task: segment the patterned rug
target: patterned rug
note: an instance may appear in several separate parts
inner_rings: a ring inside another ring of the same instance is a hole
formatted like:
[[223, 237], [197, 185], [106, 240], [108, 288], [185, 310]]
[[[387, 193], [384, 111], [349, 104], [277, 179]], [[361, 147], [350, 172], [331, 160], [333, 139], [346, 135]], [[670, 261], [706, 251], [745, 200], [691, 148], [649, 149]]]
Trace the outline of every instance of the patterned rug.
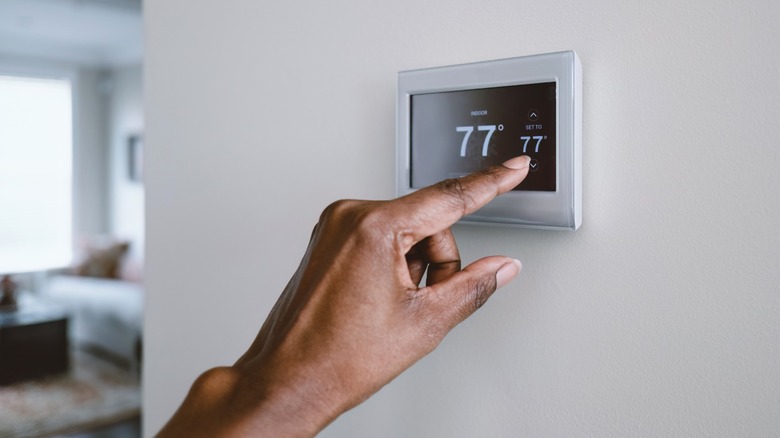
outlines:
[[139, 379], [136, 375], [86, 353], [74, 352], [71, 359], [71, 371], [67, 374], [0, 387], [0, 438], [20, 438], [48, 436], [90, 429], [137, 416], [140, 412], [140, 386]]

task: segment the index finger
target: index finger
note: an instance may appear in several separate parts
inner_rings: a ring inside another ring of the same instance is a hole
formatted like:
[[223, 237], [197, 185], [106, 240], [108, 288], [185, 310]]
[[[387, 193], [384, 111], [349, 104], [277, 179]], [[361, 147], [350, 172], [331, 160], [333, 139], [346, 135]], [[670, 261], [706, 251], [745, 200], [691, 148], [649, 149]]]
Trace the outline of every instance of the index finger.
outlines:
[[409, 246], [452, 225], [464, 216], [474, 212], [499, 195], [510, 190], [519, 184], [527, 176], [530, 157], [521, 156], [510, 159], [501, 165], [488, 168], [461, 178], [449, 179], [422, 189], [393, 201], [394, 220], [397, 225], [408, 232], [413, 241], [409, 242]]

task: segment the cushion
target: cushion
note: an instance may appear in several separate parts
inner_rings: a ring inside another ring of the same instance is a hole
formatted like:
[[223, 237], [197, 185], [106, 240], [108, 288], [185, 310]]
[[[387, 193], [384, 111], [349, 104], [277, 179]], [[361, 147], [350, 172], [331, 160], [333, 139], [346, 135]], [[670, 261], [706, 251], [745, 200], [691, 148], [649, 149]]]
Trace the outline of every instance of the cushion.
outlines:
[[130, 243], [125, 241], [123, 242], [117, 242], [106, 245], [92, 246], [88, 246], [86, 250], [86, 255], [83, 261], [74, 270], [76, 275], [91, 277], [117, 279], [120, 275], [121, 260], [128, 251]]

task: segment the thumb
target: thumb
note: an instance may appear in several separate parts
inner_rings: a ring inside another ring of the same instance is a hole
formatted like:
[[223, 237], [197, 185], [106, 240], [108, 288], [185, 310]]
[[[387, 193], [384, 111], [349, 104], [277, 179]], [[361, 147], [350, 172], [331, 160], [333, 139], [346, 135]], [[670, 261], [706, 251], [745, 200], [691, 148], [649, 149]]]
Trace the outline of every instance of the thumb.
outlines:
[[451, 276], [447, 279], [430, 287], [434, 293], [428, 294], [435, 302], [431, 303], [439, 315], [444, 316], [448, 321], [450, 329], [467, 318], [482, 306], [492, 295], [494, 291], [510, 282], [521, 271], [521, 263], [517, 260], [502, 256], [491, 256], [476, 261]]

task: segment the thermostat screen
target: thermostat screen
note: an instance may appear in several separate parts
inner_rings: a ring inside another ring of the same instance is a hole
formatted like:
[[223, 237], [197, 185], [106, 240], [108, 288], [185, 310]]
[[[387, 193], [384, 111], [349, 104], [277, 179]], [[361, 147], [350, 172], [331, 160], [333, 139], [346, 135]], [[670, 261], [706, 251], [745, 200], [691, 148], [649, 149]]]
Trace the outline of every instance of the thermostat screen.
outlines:
[[421, 188], [445, 179], [461, 177], [486, 167], [500, 164], [513, 157], [528, 155], [532, 159], [527, 178], [513, 190], [538, 191], [556, 191], [556, 82], [521, 85], [460, 91], [417, 94], [411, 96], [411, 144], [411, 187]]

